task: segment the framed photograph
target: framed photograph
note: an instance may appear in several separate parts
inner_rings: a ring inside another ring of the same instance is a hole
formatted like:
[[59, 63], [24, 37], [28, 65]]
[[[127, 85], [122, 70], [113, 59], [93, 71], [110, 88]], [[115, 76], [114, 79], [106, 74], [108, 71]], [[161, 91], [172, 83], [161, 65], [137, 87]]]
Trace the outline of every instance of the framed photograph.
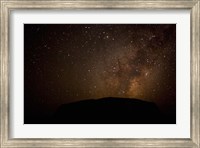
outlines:
[[199, 42], [199, 24], [200, 16], [199, 11], [200, 5], [199, 1], [95, 1], [13, 1], [1, 0], [1, 68], [1, 147], [164, 147], [200, 147], [199, 108], [199, 65], [200, 61]]

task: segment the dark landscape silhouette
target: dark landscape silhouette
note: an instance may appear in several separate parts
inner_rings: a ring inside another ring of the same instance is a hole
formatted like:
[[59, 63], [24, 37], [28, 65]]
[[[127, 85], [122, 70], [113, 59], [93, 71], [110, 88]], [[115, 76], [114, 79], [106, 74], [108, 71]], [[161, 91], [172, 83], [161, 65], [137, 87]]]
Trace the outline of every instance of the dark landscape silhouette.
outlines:
[[157, 104], [136, 99], [121, 98], [117, 98], [109, 97], [110, 98], [94, 99], [81, 101], [73, 103], [65, 104], [61, 105], [56, 112], [52, 120], [53, 123], [64, 124], [156, 124], [169, 123], [173, 123], [176, 121], [172, 121], [168, 119], [161, 113], [156, 105]]
[[176, 124], [176, 115], [167, 115], [160, 111], [156, 104], [154, 103], [131, 98], [122, 98], [106, 97], [108, 98], [92, 99], [86, 100], [70, 103], [64, 104], [58, 107], [56, 111], [51, 115], [47, 115], [45, 116], [37, 114], [38, 115], [30, 114], [25, 113], [24, 123], [27, 124]]

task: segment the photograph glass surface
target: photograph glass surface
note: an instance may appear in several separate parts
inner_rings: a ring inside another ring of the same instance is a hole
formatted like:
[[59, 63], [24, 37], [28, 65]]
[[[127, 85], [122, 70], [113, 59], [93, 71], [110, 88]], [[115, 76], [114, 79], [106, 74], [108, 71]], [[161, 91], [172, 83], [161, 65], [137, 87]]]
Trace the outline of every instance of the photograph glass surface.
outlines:
[[24, 123], [27, 124], [121, 124], [176, 124], [176, 24], [24, 24]]

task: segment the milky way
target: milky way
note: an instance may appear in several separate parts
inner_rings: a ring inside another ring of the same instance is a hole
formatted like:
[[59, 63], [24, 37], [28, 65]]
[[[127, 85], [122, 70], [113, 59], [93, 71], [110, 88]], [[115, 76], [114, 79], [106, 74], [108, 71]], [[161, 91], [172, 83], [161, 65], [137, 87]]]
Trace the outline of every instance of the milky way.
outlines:
[[[122, 24], [65, 24], [61, 25], [37, 24], [26, 24], [24, 27], [24, 62], [25, 66], [24, 73], [25, 77], [24, 80], [25, 92], [24, 90], [25, 109], [31, 113], [37, 112], [43, 114], [50, 112], [60, 105], [66, 103], [93, 98], [94, 99], [105, 97], [114, 97], [135, 98], [154, 102], [160, 107], [169, 112], [174, 111], [176, 102], [176, 25], [174, 24]], [[34, 107], [37, 106], [38, 110], [36, 112]]]

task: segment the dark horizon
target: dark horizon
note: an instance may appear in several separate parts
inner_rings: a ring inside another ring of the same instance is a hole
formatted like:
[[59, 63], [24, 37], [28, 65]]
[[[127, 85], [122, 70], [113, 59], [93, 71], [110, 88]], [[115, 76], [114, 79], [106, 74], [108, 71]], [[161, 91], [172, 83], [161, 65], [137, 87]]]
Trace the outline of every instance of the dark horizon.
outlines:
[[45, 118], [52, 115], [62, 104], [66, 104], [83, 100], [111, 97], [128, 98], [134, 98], [155, 103], [161, 112], [170, 116], [175, 116], [176, 112], [176, 24], [24, 24], [24, 110], [26, 117], [30, 116], [35, 119], [40, 116]]
[[45, 117], [39, 117], [35, 119], [27, 115], [24, 122], [26, 124], [176, 124], [176, 114], [170, 115], [165, 114], [161, 112], [155, 103], [151, 102], [143, 101], [139, 99], [131, 98], [123, 98], [107, 97], [105, 98], [93, 99], [83, 100], [71, 103], [63, 104], [57, 108], [55, 112], [51, 116]]

